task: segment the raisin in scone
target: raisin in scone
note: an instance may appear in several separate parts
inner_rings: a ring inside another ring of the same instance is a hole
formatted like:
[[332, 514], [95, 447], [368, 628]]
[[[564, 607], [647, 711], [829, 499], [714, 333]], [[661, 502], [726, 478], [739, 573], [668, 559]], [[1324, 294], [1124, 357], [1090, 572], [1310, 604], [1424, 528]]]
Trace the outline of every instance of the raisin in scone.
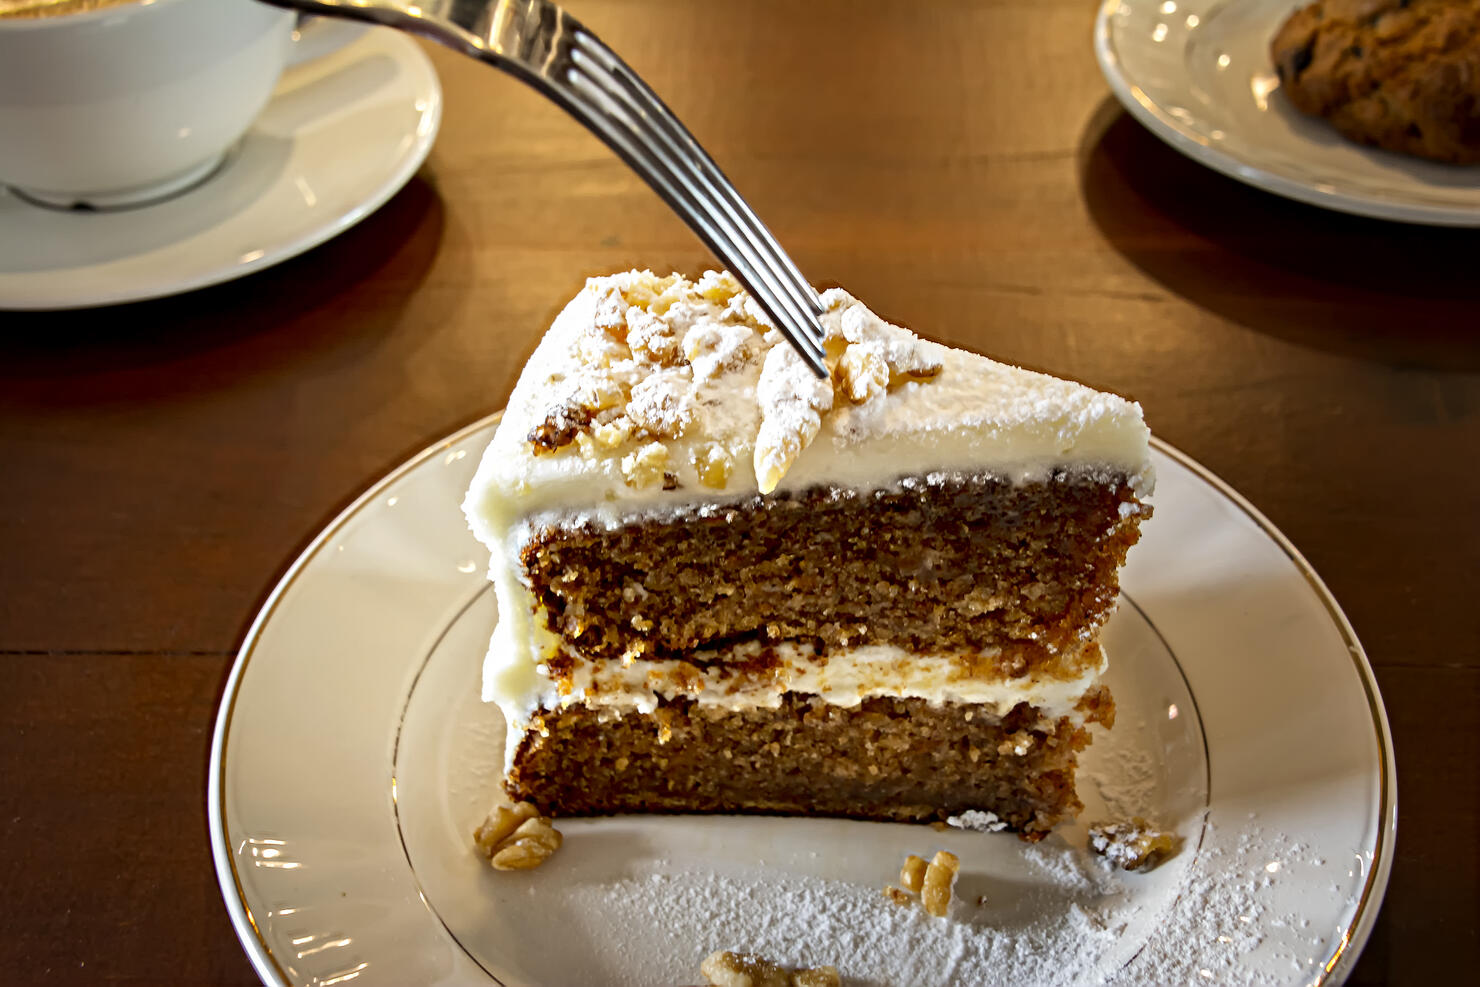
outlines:
[[1327, 119], [1345, 136], [1356, 141], [1444, 162], [1480, 163], [1480, 0], [1321, 0], [1297, 10], [1274, 35], [1270, 52], [1286, 95], [1300, 111]]

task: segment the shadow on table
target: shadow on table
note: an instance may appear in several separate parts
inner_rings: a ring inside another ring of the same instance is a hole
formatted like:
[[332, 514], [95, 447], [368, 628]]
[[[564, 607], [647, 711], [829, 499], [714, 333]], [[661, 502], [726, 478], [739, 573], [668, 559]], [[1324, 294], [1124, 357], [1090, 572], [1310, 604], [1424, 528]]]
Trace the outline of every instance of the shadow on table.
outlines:
[[1091, 219], [1112, 246], [1138, 268], [1171, 291], [1245, 327], [1304, 346], [1395, 366], [1474, 371], [1480, 368], [1480, 230], [1409, 225], [1347, 215], [1302, 204], [1247, 186], [1187, 159], [1139, 125], [1108, 97], [1085, 126], [1078, 153], [1081, 187]]
[[157, 401], [217, 389], [238, 380], [305, 361], [342, 360], [344, 351], [373, 347], [394, 328], [408, 300], [434, 263], [445, 232], [445, 207], [435, 187], [419, 175], [372, 215], [338, 236], [304, 254], [244, 278], [171, 297], [108, 307], [67, 311], [2, 313], [5, 331], [0, 337], [0, 401], [44, 407], [88, 406], [121, 401]]

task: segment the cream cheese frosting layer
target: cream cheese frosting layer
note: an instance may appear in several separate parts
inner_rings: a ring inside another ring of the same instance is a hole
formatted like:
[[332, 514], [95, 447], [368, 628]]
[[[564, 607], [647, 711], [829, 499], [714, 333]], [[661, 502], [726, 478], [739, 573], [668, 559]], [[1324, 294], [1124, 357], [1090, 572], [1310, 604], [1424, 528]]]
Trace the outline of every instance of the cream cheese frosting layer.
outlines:
[[1075, 704], [1107, 668], [1107, 659], [1097, 642], [1060, 663], [1026, 675], [1010, 676], [995, 669], [996, 654], [918, 653], [890, 645], [871, 645], [819, 655], [812, 644], [797, 642], [770, 644], [751, 642], [694, 652], [693, 660], [593, 660], [574, 652], [554, 634], [540, 626], [526, 647], [541, 658], [529, 671], [506, 661], [496, 646], [508, 636], [497, 632], [485, 663], [483, 699], [499, 705], [509, 723], [522, 728], [539, 712], [575, 703], [653, 711], [660, 699], [684, 697], [730, 709], [775, 708], [787, 692], [814, 694], [835, 705], [854, 706], [873, 695], [918, 698], [934, 703], [984, 704], [1003, 712], [1024, 701], [1055, 716], [1072, 715]]
[[[662, 699], [688, 697], [701, 705], [733, 710], [779, 707], [786, 693], [814, 695], [833, 705], [852, 707], [873, 696], [923, 699], [933, 704], [962, 703], [983, 706], [1001, 716], [1023, 701], [1055, 718], [1075, 715], [1075, 707], [1086, 691], [1096, 685], [1106, 666], [1103, 657], [1069, 677], [1032, 676], [1017, 678], [969, 675], [954, 655], [920, 655], [887, 645], [869, 646], [827, 656], [826, 662], [818, 662], [809, 645], [784, 644], [770, 648], [774, 659], [763, 667], [745, 671], [742, 654], [727, 654], [721, 663], [704, 666], [681, 660], [638, 661], [630, 663], [577, 661], [564, 677], [566, 691], [557, 687], [544, 697], [541, 707], [548, 709], [576, 703], [651, 713]], [[759, 646], [741, 646], [741, 651], [761, 652]]]

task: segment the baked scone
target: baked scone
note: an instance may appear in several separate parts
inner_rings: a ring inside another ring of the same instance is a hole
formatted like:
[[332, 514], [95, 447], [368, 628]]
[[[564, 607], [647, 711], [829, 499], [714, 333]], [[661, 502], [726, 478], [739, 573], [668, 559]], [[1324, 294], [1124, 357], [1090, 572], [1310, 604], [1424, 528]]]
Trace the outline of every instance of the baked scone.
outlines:
[[1340, 133], [1355, 141], [1448, 163], [1480, 163], [1480, 0], [1321, 0], [1296, 10], [1273, 37], [1270, 51], [1284, 91], [1293, 104], [1304, 113], [1328, 119]]

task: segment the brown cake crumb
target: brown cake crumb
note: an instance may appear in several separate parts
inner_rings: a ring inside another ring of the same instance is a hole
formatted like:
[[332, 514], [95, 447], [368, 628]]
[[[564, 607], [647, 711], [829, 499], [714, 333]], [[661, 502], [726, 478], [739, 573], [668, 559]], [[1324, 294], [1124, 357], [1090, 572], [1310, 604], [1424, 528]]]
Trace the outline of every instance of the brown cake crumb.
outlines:
[[500, 805], [494, 808], [474, 833], [474, 843], [479, 852], [498, 870], [526, 870], [539, 866], [563, 844], [562, 834], [553, 828], [550, 817], [541, 816], [537, 808], [528, 802], [519, 802], [511, 806]]
[[1092, 851], [1105, 857], [1108, 861], [1125, 870], [1150, 871], [1180, 851], [1183, 839], [1175, 833], [1160, 830], [1140, 817], [1135, 817], [1129, 822], [1103, 823], [1092, 825], [1089, 830], [1089, 846]]
[[836, 968], [830, 965], [811, 969], [791, 970], [757, 955], [718, 950], [706, 958], [701, 966], [701, 973], [712, 987], [841, 987], [841, 978]]

